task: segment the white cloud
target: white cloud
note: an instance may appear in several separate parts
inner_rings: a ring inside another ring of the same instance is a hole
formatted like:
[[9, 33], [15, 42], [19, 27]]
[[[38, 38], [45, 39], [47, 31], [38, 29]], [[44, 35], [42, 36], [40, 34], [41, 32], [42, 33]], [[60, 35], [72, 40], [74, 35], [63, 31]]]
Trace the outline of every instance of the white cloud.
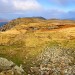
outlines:
[[[1, 10], [3, 6], [3, 8], [6, 7], [4, 8], [8, 7], [10, 8], [6, 8], [10, 10], [10, 9], [14, 11], [25, 11], [36, 10], [40, 10], [42, 7], [40, 3], [36, 0], [1, 0], [2, 4], [2, 7], [0, 7]], [[0, 2], [0, 4], [1, 4], [1, 3]], [[6, 10], [6, 9], [5, 8], [5, 10]]]
[[13, 3], [14, 8], [18, 10], [37, 10], [41, 8], [41, 5], [36, 1], [38, 0], [14, 0]]

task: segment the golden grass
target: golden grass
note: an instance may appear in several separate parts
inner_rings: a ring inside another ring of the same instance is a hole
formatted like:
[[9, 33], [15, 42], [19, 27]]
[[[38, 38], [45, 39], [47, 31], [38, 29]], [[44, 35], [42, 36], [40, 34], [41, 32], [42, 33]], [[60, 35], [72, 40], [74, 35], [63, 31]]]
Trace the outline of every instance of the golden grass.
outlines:
[[[27, 64], [31, 65], [32, 63], [33, 62], [29, 62], [35, 60], [36, 58], [39, 54], [40, 53], [42, 52], [47, 45], [52, 46], [59, 45], [66, 48], [75, 48], [74, 45], [75, 47], [75, 27], [65, 28], [53, 30], [43, 31], [39, 30], [33, 31], [27, 31], [26, 28], [32, 26], [36, 26], [36, 23], [32, 24], [34, 23], [31, 24], [31, 23], [27, 26], [28, 25], [25, 25], [21, 24], [23, 25], [18, 25], [9, 30], [5, 31], [6, 32], [1, 32], [0, 35], [0, 55], [5, 57], [7, 58], [11, 57], [9, 58], [11, 59], [17, 63], [19, 63], [15, 60], [21, 60], [23, 64], [25, 62], [26, 62], [25, 65], [29, 65]], [[39, 26], [41, 26], [40, 24]]]

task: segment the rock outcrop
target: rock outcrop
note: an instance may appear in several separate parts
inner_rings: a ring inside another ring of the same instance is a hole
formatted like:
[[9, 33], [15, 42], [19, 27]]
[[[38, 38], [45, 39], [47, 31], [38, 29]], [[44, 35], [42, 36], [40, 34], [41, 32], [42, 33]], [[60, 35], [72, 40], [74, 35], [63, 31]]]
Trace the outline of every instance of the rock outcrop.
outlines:
[[12, 75], [23, 75], [24, 74], [24, 70], [23, 70], [21, 65], [20, 67], [16, 65], [16, 64], [11, 61], [10, 61], [5, 58], [0, 57], [0, 74], [3, 74], [4, 72], [5, 75], [9, 72], [11, 72]]

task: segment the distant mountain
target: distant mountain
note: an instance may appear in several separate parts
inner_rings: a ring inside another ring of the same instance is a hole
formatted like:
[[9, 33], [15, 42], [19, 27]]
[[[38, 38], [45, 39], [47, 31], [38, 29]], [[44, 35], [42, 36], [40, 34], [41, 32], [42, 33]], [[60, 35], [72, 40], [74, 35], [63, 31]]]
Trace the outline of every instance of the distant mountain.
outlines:
[[45, 20], [46, 20], [46, 18], [42, 17], [31, 17], [34, 18]]
[[70, 20], [75, 20], [75, 18], [67, 18]]
[[8, 23], [9, 22], [0, 22], [0, 27]]
[[8, 23], [8, 20], [5, 19], [1, 19], [0, 17], [0, 27]]
[[46, 18], [42, 17], [24, 17], [27, 18], [38, 19], [46, 20]]
[[7, 21], [9, 20], [5, 19], [0, 18], [0, 22], [9, 22]]

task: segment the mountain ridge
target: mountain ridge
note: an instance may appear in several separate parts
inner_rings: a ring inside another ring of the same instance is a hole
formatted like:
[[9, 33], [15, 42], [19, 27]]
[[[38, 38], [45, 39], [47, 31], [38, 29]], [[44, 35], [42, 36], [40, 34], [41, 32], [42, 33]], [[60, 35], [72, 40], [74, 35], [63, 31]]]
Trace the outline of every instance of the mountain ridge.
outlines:
[[[75, 21], [73, 20], [67, 20], [53, 19], [46, 19], [42, 17], [28, 17], [24, 18], [18, 18], [10, 21], [6, 24], [0, 27], [0, 31], [4, 31], [9, 30], [15, 26], [20, 25], [25, 25], [29, 26], [29, 23], [31, 27], [35, 27], [35, 29], [38, 25], [38, 29], [40, 26], [56, 26], [59, 27], [60, 26], [61, 27], [65, 25], [70, 26], [68, 25], [72, 26], [70, 25], [74, 26], [75, 25]], [[31, 25], [31, 23], [32, 23], [32, 24]], [[58, 26], [58, 25], [59, 25], [59, 26]]]

